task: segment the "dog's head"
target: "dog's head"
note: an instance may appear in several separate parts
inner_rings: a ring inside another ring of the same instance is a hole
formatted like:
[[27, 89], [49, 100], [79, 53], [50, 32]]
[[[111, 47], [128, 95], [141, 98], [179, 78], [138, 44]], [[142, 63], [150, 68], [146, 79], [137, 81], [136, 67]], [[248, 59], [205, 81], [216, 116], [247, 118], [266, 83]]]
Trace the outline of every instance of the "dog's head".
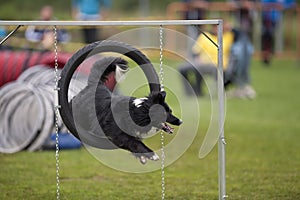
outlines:
[[149, 113], [149, 116], [151, 120], [151, 124], [155, 127], [159, 128], [168, 133], [173, 133], [173, 128], [168, 124], [179, 126], [182, 122], [182, 120], [181, 120], [172, 114], [172, 110], [169, 106], [165, 101], [166, 95], [166, 91], [161, 91], [163, 92], [153, 92], [146, 98], [137, 99], [135, 100], [136, 106], [141, 106], [147, 109]]

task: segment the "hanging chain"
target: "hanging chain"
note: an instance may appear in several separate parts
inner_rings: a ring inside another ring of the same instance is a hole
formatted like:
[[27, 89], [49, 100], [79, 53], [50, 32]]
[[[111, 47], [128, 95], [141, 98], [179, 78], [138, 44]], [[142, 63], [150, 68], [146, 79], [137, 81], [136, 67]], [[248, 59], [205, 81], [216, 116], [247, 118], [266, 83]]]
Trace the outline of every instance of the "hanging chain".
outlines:
[[160, 49], [160, 70], [159, 75], [160, 73], [160, 79], [161, 91], [164, 91], [164, 83], [163, 85], [164, 79], [163, 63], [163, 28], [161, 24], [160, 26], [159, 33]]
[[[59, 164], [59, 133], [58, 135], [59, 129], [59, 109], [60, 105], [55, 103], [54, 107], [55, 111], [55, 126], [56, 144], [56, 149], [55, 153], [56, 163], [56, 196], [57, 200], [61, 199], [60, 198], [60, 181], [59, 176], [60, 178], [59, 169], [60, 171]], [[55, 71], [55, 89], [54, 87], [55, 92], [58, 92], [59, 88], [58, 87], [58, 82], [60, 78], [60, 76], [58, 70], [58, 54], [57, 35], [57, 27], [55, 26], [53, 27], [54, 43], [54, 57], [55, 61], [54, 65]]]
[[[166, 199], [165, 198], [165, 170], [164, 172], [165, 164], [165, 159], [164, 142], [164, 135], [163, 131], [160, 131], [161, 139], [161, 187], [162, 191], [161, 196], [162, 200]], [[163, 28], [161, 24], [160, 27], [159, 31], [160, 51], [160, 70], [159, 75], [160, 73], [160, 79], [161, 91], [164, 91], [164, 87], [163, 83], [164, 79], [163, 78], [164, 74], [163, 67]]]
[[162, 200], [166, 199], [165, 198], [165, 170], [164, 172], [165, 164], [165, 158], [164, 143], [164, 135], [163, 131], [160, 132], [161, 136], [161, 187], [162, 191], [161, 196]]

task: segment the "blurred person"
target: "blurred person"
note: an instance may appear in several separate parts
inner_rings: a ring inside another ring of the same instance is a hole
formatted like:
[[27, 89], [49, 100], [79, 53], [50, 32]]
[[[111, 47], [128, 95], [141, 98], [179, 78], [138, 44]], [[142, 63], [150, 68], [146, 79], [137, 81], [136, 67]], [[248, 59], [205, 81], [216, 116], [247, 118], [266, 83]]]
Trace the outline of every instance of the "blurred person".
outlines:
[[[107, 16], [108, 12], [108, 10], [111, 6], [111, 1], [109, 0], [72, 0], [72, 15], [74, 19], [84, 21], [93, 21], [102, 20]], [[94, 26], [90, 27], [83, 27], [82, 31], [83, 31], [84, 42], [87, 43], [91, 43], [97, 41], [99, 36], [98, 29]]]
[[[41, 42], [42, 48], [48, 50], [52, 48], [53, 46], [54, 40], [53, 27], [39, 26], [28, 26], [28, 27], [25, 32], [25, 35], [26, 39], [32, 42]], [[40, 16], [38, 20], [45, 21], [49, 21], [54, 19], [53, 16], [53, 8], [50, 6], [45, 6], [41, 8], [40, 12]], [[70, 36], [67, 32], [67, 31], [62, 29], [58, 29], [57, 32], [57, 38], [58, 42], [67, 42], [70, 40]]]
[[224, 73], [225, 74], [224, 78], [225, 86], [231, 84], [236, 87], [232, 90], [227, 92], [227, 96], [230, 98], [245, 98], [254, 99], [256, 96], [256, 92], [251, 85], [250, 68], [252, 56], [254, 52], [254, 48], [248, 35], [247, 32], [241, 31], [236, 31], [235, 35], [236, 34], [234, 42], [231, 47], [230, 51], [230, 62], [227, 68]]
[[[224, 87], [231, 85], [235, 86], [235, 88], [228, 92], [228, 97], [246, 98], [255, 98], [256, 94], [255, 90], [250, 85], [250, 73], [249, 75], [250, 63], [253, 52], [253, 47], [247, 33], [236, 29], [232, 29], [231, 25], [228, 24], [224, 24], [223, 41], [223, 53]], [[205, 36], [207, 36], [217, 44], [217, 32], [215, 25], [212, 32], [205, 32], [200, 34], [193, 48], [194, 58], [193, 63], [189, 63], [182, 65], [179, 69], [184, 78], [190, 83], [196, 95], [200, 96], [203, 95], [202, 89], [203, 75], [212, 75], [216, 80], [218, 71], [217, 66], [218, 55], [217, 47]], [[195, 80], [191, 84], [189, 76], [195, 75]], [[186, 90], [190, 89], [185, 80], [185, 86]]]
[[286, 9], [291, 7], [295, 5], [295, 1], [293, 0], [262, 0], [263, 7], [264, 9], [262, 13], [262, 31], [261, 40], [262, 60], [265, 64], [269, 64], [271, 60], [271, 58], [275, 51], [274, 46], [275, 48], [275, 33], [280, 22], [282, 17], [282, 10], [279, 9], [281, 8], [274, 9], [276, 8], [268, 8], [272, 5], [276, 4], [276, 3], [281, 5], [283, 9]]

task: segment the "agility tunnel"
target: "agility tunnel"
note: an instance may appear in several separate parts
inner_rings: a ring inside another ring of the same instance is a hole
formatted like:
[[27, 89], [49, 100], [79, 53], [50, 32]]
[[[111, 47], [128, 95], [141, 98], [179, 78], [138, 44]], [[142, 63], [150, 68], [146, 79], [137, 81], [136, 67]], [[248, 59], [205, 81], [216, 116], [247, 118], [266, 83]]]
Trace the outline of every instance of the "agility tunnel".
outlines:
[[[54, 52], [48, 51], [36, 51], [24, 50], [20, 51], [6, 50], [1, 50], [0, 53], [0, 87], [7, 83], [15, 80], [19, 77], [22, 72], [31, 67], [38, 65], [44, 65], [50, 67], [54, 67]], [[72, 55], [72, 54], [64, 52], [59, 52], [58, 57], [58, 68], [62, 68], [68, 60]]]
[[[0, 51], [0, 110], [0, 152], [5, 153], [14, 153], [23, 150], [35, 151], [42, 149], [45, 143], [55, 131], [55, 124], [54, 101], [56, 101], [54, 88], [55, 84], [54, 73], [54, 52], [38, 52], [22, 51], [18, 52], [8, 51]], [[58, 59], [58, 66], [62, 68], [72, 54], [67, 53], [60, 53]], [[79, 91], [74, 91], [83, 87], [82, 83], [78, 77], [77, 79], [72, 80], [74, 90], [70, 90], [70, 96], [74, 95]], [[62, 134], [62, 140], [66, 135], [70, 135], [63, 123], [60, 123], [58, 128]], [[76, 148], [80, 146], [80, 141], [74, 143], [68, 144], [68, 148]], [[58, 73], [62, 72], [59, 68]]]

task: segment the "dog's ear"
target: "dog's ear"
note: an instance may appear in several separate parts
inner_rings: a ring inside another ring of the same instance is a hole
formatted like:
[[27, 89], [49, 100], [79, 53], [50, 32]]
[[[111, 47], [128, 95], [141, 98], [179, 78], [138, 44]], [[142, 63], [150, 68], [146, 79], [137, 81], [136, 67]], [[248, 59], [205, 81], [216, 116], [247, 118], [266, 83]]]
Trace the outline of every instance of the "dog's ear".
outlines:
[[166, 93], [165, 91], [161, 91], [161, 92], [155, 94], [153, 100], [154, 104], [155, 103], [161, 104], [165, 101]]

